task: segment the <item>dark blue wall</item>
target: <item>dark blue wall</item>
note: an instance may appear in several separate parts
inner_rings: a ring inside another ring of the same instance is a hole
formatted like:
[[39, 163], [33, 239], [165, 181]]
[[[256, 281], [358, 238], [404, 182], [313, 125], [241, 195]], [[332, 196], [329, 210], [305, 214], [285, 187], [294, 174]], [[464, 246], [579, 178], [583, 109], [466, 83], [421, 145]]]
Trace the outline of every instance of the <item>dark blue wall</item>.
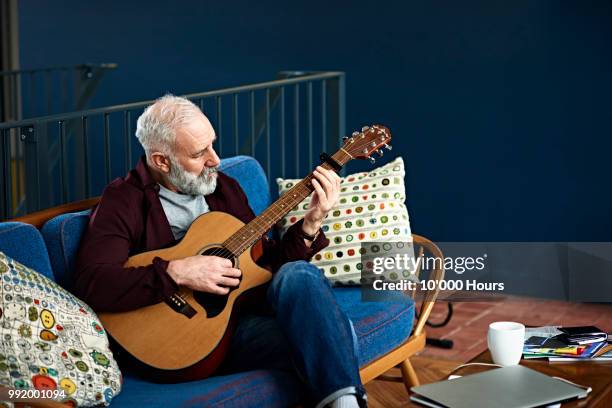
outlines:
[[37, 67], [69, 63], [113, 61], [119, 63], [119, 69], [111, 74], [95, 99], [96, 106], [154, 98], [165, 92], [185, 93], [269, 79], [282, 69], [342, 70], [347, 72], [347, 128], [352, 129], [373, 121], [387, 124], [394, 133], [394, 153], [401, 154], [407, 163], [408, 202], [414, 231], [438, 240], [560, 241], [612, 239], [610, 150], [612, 145], [612, 5], [610, 1], [396, 1], [215, 2], [189, 0], [175, 3], [158, 1], [109, 1], [101, 2], [28, 0], [20, 3], [21, 67]]

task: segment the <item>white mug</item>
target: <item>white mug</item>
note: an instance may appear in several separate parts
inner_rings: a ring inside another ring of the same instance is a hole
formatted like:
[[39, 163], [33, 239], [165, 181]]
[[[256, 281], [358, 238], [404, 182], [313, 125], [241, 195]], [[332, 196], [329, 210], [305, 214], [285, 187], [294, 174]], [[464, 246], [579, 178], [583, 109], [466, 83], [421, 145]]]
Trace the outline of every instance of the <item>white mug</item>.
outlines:
[[494, 322], [489, 325], [487, 340], [489, 349], [494, 363], [504, 366], [509, 366], [518, 364], [521, 358], [524, 344], [525, 328], [524, 324], [513, 322], [505, 322]]

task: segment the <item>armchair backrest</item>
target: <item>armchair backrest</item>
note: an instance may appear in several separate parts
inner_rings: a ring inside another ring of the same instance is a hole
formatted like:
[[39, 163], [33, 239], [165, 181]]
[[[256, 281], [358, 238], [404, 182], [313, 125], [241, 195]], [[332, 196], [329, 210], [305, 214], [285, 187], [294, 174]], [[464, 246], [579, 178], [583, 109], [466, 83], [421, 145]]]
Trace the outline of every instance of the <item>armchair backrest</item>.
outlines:
[[[4, 222], [0, 224], [0, 251], [16, 261], [24, 265], [37, 271], [50, 279], [54, 278], [46, 247], [40, 232], [32, 225], [20, 222]], [[3, 276], [3, 279], [18, 279], [18, 276]]]

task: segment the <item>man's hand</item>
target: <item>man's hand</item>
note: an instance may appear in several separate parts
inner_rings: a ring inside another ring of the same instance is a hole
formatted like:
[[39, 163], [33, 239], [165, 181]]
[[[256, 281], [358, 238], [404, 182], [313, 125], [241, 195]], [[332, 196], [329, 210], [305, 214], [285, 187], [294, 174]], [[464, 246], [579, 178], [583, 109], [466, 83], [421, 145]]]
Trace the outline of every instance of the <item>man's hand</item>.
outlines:
[[340, 177], [334, 171], [326, 169], [318, 165], [313, 173], [315, 177], [312, 182], [315, 191], [311, 199], [308, 212], [304, 216], [303, 228], [304, 232], [310, 235], [314, 235], [319, 229], [323, 220], [331, 209], [337, 204], [339, 198], [340, 184]]
[[168, 266], [167, 272], [174, 281], [180, 286], [184, 286], [196, 291], [206, 292], [221, 295], [229, 294], [229, 287], [235, 287], [239, 285], [240, 270], [232, 267], [232, 262], [227, 259], [215, 256], [205, 256], [197, 255], [182, 259], [171, 261]]

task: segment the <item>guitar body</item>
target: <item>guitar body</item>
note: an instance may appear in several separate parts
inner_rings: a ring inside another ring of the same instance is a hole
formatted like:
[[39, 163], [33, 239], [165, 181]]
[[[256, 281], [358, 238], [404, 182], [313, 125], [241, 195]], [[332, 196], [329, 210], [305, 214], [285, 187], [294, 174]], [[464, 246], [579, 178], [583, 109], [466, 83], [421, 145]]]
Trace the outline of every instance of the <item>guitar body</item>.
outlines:
[[[169, 378], [180, 376], [182, 380], [207, 377], [217, 368], [225, 356], [231, 328], [232, 313], [237, 302], [244, 293], [264, 284], [272, 278], [271, 272], [258, 266], [253, 259], [251, 250], [246, 250], [237, 258], [233, 259], [234, 265], [242, 271], [241, 284], [225, 296], [200, 294], [181, 287], [181, 296], [196, 312], [192, 317], [188, 317], [172, 308], [164, 302], [127, 312], [113, 313], [101, 313], [99, 316], [105, 328], [115, 341], [136, 360], [151, 368], [166, 371]], [[200, 254], [206, 255], [211, 252], [217, 252], [221, 244], [245, 224], [231, 215], [221, 212], [209, 212], [197, 218], [193, 223], [180, 243], [173, 247], [143, 253], [130, 257], [124, 266], [133, 267], [150, 265], [156, 256], [166, 260], [174, 260]]]

